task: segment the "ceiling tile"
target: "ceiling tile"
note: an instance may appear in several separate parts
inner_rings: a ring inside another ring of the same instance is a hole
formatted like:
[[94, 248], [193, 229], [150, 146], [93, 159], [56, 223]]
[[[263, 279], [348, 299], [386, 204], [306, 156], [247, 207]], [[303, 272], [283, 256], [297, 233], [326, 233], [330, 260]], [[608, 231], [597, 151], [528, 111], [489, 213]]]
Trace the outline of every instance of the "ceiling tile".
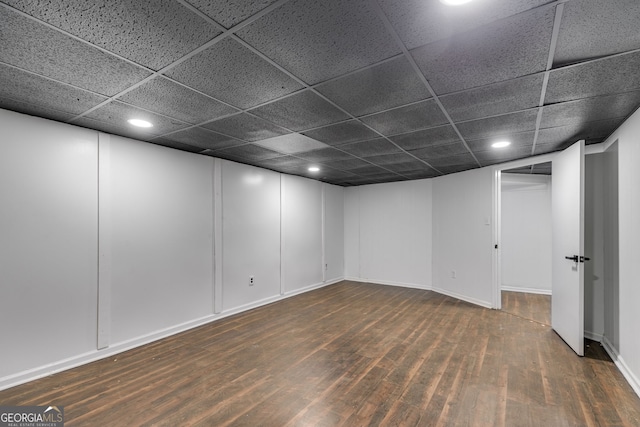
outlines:
[[221, 32], [218, 28], [173, 0], [156, 0], [149, 2], [134, 0], [105, 0], [88, 3], [83, 0], [36, 0], [32, 1], [12, 0], [3, 0], [4, 2], [69, 33], [144, 66], [158, 70], [183, 56], [214, 37]]
[[309, 84], [318, 83], [377, 62], [400, 53], [400, 49], [387, 32], [383, 23], [367, 0], [292, 0], [241, 30], [236, 34], [280, 65]]
[[543, 71], [545, 71], [554, 19], [554, 8], [543, 8], [525, 14], [506, 19], [448, 39], [435, 42], [413, 50], [412, 55], [437, 94], [442, 94], [485, 85]]
[[427, 100], [407, 106], [379, 113], [361, 118], [362, 121], [379, 132], [387, 136], [410, 132], [420, 129], [428, 128], [444, 124], [448, 122], [435, 100]]
[[202, 126], [211, 130], [246, 141], [256, 141], [290, 133], [289, 131], [278, 126], [272, 124], [249, 114], [243, 113], [208, 123]]
[[252, 144], [245, 144], [214, 151], [208, 155], [215, 157], [235, 161], [242, 163], [254, 163], [254, 162], [282, 156], [280, 153]]
[[465, 163], [464, 164], [445, 166], [439, 166], [438, 169], [442, 174], [451, 174], [465, 171], [477, 168], [477, 164]]
[[438, 97], [452, 119], [456, 122], [503, 114], [514, 111], [537, 107], [539, 103], [544, 76], [543, 72], [533, 75], [522, 77], [477, 88]]
[[432, 159], [433, 160], [428, 162], [434, 167], [444, 172], [446, 168], [454, 166], [464, 167], [468, 169], [473, 168], [479, 167], [477, 163], [471, 154], [467, 152], [468, 153], [454, 155]]
[[418, 149], [409, 151], [413, 155], [430, 163], [434, 160], [454, 156], [468, 154], [469, 152], [462, 142], [452, 142], [454, 143], [439, 144], [435, 144]]
[[543, 109], [543, 114], [541, 124], [541, 128], [547, 128], [613, 118], [624, 118], [630, 115], [640, 104], [640, 91], [633, 91], [625, 93], [584, 99], [566, 102], [545, 106]]
[[533, 144], [526, 146], [522, 146], [500, 150], [474, 151], [476, 157], [482, 166], [486, 166], [505, 162], [519, 159], [531, 156]]
[[150, 141], [148, 141], [154, 144], [183, 151], [195, 153], [199, 153], [203, 151], [202, 147], [193, 146], [174, 141], [162, 139], [155, 139]]
[[436, 177], [442, 175], [430, 167], [425, 169], [413, 171], [407, 171], [403, 172], [403, 175], [408, 178], [413, 180], [418, 179], [424, 179]]
[[609, 135], [624, 121], [621, 117], [614, 119], [610, 119], [550, 128], [540, 129], [534, 154], [540, 154], [546, 152], [554, 151], [565, 148], [577, 141], [583, 139], [588, 143], [595, 143], [603, 141]]
[[120, 97], [118, 99], [124, 102], [159, 113], [190, 123], [195, 124], [237, 112], [238, 110], [160, 76], [151, 80]]
[[382, 167], [397, 173], [403, 174], [410, 171], [413, 172], [423, 170], [433, 170], [424, 163], [414, 158], [410, 158], [412, 159], [395, 163], [391, 163], [382, 165]]
[[509, 135], [508, 140], [511, 144], [510, 146], [502, 148], [493, 148], [491, 145], [495, 142], [495, 138], [477, 139], [471, 139], [467, 140], [467, 144], [474, 154], [481, 152], [486, 152], [507, 153], [527, 148], [530, 156], [535, 134], [534, 130], [529, 132], [517, 133]]
[[554, 66], [562, 65], [600, 57], [632, 50], [640, 48], [640, 32], [638, 28], [640, 21], [640, 3], [635, 0], [582, 0], [565, 2], [554, 60]]
[[217, 99], [241, 108], [248, 108], [272, 100], [301, 89], [301, 85], [281, 71], [236, 41], [230, 38], [226, 38], [170, 70], [166, 74], [173, 79], [192, 87]]
[[385, 176], [390, 174], [390, 171], [378, 166], [372, 165], [366, 165], [368, 166], [363, 166], [352, 169], [348, 171], [360, 176], [367, 177]]
[[113, 101], [85, 115], [85, 117], [103, 122], [112, 124], [119, 127], [134, 127], [127, 123], [127, 120], [134, 118], [148, 121], [152, 123], [153, 127], [149, 129], [151, 133], [158, 134], [162, 134], [174, 131], [188, 126], [186, 123], [150, 112], [117, 101]]
[[160, 143], [169, 142], [185, 144], [190, 146], [199, 147], [200, 151], [206, 149], [215, 150], [244, 144], [244, 142], [198, 127], [194, 127], [183, 130], [167, 135], [163, 135], [158, 141], [154, 140], [153, 142], [158, 142]]
[[[15, 101], [38, 105], [43, 110], [53, 110], [70, 114], [70, 118], [87, 110], [106, 100], [106, 97], [48, 79], [0, 63], [0, 82], [11, 82], [11, 84], [0, 84], [0, 100], [6, 101], [9, 97]], [[57, 115], [53, 111], [49, 111], [49, 117], [53, 118], [50, 114]]]
[[254, 144], [286, 154], [292, 154], [315, 150], [323, 148], [327, 148], [329, 147], [325, 144], [303, 135], [293, 133], [291, 134], [265, 139], [257, 142]]
[[324, 149], [315, 150], [298, 154], [297, 153], [297, 157], [320, 163], [330, 163], [333, 161], [351, 160], [355, 158], [349, 154], [341, 151], [334, 148], [322, 148]]
[[640, 66], [640, 51], [567, 67], [551, 71], [545, 97], [545, 104], [549, 104], [595, 96], [626, 92], [632, 90], [640, 89], [640, 74], [638, 70]]
[[460, 7], [452, 7], [444, 5], [437, 1], [413, 0], [379, 0], [382, 8], [406, 46], [410, 49], [442, 39], [448, 38], [457, 33], [465, 32], [497, 20], [508, 17], [547, 3], [550, 0], [485, 0]]
[[359, 116], [389, 109], [432, 97], [404, 55], [390, 61], [348, 75], [317, 86], [318, 91], [355, 116]]
[[368, 161], [377, 165], [383, 166], [391, 164], [403, 163], [412, 162], [418, 162], [418, 164], [424, 166], [424, 163], [417, 160], [412, 156], [404, 152], [390, 154], [374, 156], [367, 158], [367, 162]]
[[278, 0], [229, 0], [221, 1], [199, 0], [189, 0], [189, 3], [228, 29], [241, 22], [270, 5]]
[[125, 124], [120, 125], [119, 123], [113, 122], [104, 122], [86, 117], [82, 117], [73, 121], [71, 124], [112, 134], [114, 135], [118, 135], [142, 141], [149, 141], [157, 137], [158, 138], [157, 129], [151, 128], [149, 129], [136, 127]]
[[392, 143], [383, 138], [378, 138], [372, 140], [364, 141], [341, 145], [340, 149], [358, 157], [367, 157], [388, 154], [401, 152], [401, 149]]
[[295, 131], [300, 131], [314, 128], [345, 120], [349, 118], [349, 116], [309, 89], [251, 110], [252, 113], [267, 120], [279, 125]]
[[546, 163], [542, 163], [534, 165], [533, 169], [533, 173], [536, 174], [552, 175], [552, 163], [550, 162], [544, 162]]
[[476, 139], [500, 136], [508, 136], [517, 133], [536, 129], [537, 109], [535, 109], [488, 118], [459, 123], [458, 122], [457, 127], [465, 139]]
[[65, 122], [76, 116], [72, 114], [41, 106], [20, 101], [5, 97], [0, 95], [0, 108], [47, 119]]
[[109, 96], [114, 95], [150, 75], [148, 71], [119, 59], [111, 55], [34, 21], [0, 5], [0, 46], [0, 61], [66, 83]]
[[365, 126], [357, 120], [348, 121], [304, 132], [302, 133], [309, 137], [320, 141], [330, 145], [338, 145], [347, 143], [372, 139], [379, 136], [378, 134]]
[[391, 140], [405, 150], [414, 150], [437, 144], [443, 144], [455, 142], [459, 142], [460, 138], [451, 125], [446, 125], [433, 128], [391, 137]]
[[302, 159], [297, 157], [289, 156], [282, 156], [263, 160], [262, 159], [261, 164], [265, 167], [272, 169], [302, 170], [302, 168], [306, 168], [310, 165], [310, 161]]
[[330, 160], [324, 164], [330, 164], [331, 167], [335, 169], [346, 171], [357, 168], [371, 165], [372, 164], [362, 159], [356, 158], [352, 158], [344, 160]]

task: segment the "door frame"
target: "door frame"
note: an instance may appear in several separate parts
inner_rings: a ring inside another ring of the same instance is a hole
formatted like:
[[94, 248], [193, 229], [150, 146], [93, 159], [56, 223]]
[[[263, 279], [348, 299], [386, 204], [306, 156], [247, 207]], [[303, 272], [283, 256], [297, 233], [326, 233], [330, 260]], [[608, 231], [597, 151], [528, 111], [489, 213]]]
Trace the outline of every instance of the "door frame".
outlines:
[[502, 265], [501, 256], [501, 172], [505, 170], [533, 165], [552, 161], [557, 153], [551, 153], [503, 163], [493, 166], [492, 201], [492, 234], [494, 250], [492, 252], [492, 275], [493, 279], [492, 296], [492, 308], [499, 310], [502, 308], [501, 303], [501, 267]]

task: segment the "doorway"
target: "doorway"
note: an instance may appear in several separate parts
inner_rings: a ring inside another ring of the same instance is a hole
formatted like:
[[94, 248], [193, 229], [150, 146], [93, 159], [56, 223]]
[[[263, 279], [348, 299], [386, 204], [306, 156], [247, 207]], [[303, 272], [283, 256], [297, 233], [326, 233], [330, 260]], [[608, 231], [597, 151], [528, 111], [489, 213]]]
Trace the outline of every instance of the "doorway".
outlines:
[[500, 296], [502, 310], [511, 314], [546, 325], [551, 325], [551, 252], [552, 246], [551, 189], [552, 169], [551, 162], [545, 162], [501, 171], [500, 188], [500, 227], [501, 231]]

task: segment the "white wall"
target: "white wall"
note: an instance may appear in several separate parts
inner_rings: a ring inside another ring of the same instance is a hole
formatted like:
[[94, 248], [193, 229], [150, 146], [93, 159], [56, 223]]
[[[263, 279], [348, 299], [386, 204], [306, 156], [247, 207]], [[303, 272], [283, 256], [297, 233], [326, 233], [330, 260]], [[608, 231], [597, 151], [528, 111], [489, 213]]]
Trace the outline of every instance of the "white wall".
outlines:
[[493, 214], [493, 169], [483, 168], [444, 176], [433, 179], [433, 290], [487, 307], [493, 306], [493, 266], [492, 253], [494, 244], [491, 222]]
[[[0, 109], [0, 299], [0, 340], [3, 344], [0, 367], [0, 389], [115, 354], [152, 341], [283, 297], [282, 267], [289, 280], [288, 285], [298, 293], [310, 284], [320, 286], [342, 279], [343, 189], [303, 178], [283, 177], [275, 172], [166, 148], [11, 112]], [[326, 282], [322, 278], [324, 260], [334, 265]], [[280, 250], [283, 237], [291, 250], [284, 256]], [[286, 196], [286, 216], [281, 212], [281, 192]], [[326, 251], [337, 247], [336, 253], [322, 253], [324, 241]], [[255, 285], [249, 286], [249, 276], [254, 275]], [[287, 180], [287, 188], [281, 188], [281, 180]], [[281, 225], [289, 234], [282, 236]]]
[[347, 246], [346, 255], [347, 277], [357, 280], [431, 289], [432, 195], [431, 180], [417, 180], [413, 181], [363, 186], [347, 190], [345, 206], [345, 223], [348, 234], [345, 238]]
[[548, 294], [551, 292], [551, 176], [502, 173], [501, 178], [502, 183], [501, 206], [501, 242], [502, 290]]
[[[223, 260], [222, 264], [223, 290], [223, 311], [227, 311], [280, 295], [280, 265], [281, 261], [280, 240], [280, 178], [280, 174], [270, 171], [223, 160], [222, 165], [222, 224]], [[254, 276], [254, 285], [250, 287], [249, 280], [250, 276]]]
[[619, 202], [618, 197], [619, 193], [618, 182], [618, 143], [616, 142], [609, 147], [603, 155], [604, 177], [603, 185], [604, 199], [604, 283], [604, 336], [613, 348], [620, 349], [619, 330], [620, 326], [619, 293]]
[[612, 341], [607, 343], [611, 349], [619, 354], [618, 363], [622, 371], [630, 381], [636, 391], [640, 396], [640, 334], [637, 329], [640, 324], [640, 311], [637, 306], [640, 301], [640, 287], [638, 283], [640, 275], [640, 207], [640, 167], [640, 113], [639, 109], [604, 142], [608, 145], [618, 141], [618, 179], [619, 249], [619, 313], [611, 314], [618, 317], [619, 330], [618, 345], [614, 347]]
[[345, 243], [344, 214], [344, 191], [342, 187], [328, 184], [323, 184], [324, 198], [324, 239], [325, 281], [329, 281], [343, 278], [345, 269], [344, 261], [345, 257], [344, 252]]
[[98, 187], [98, 164], [97, 133], [42, 120], [35, 127], [33, 118], [0, 109], [0, 344], [0, 379], [31, 369], [91, 351], [96, 348], [97, 307]]
[[323, 279], [323, 254], [322, 231], [323, 209], [322, 183], [294, 176], [282, 175], [282, 280], [284, 292], [289, 293], [322, 283]]
[[101, 275], [100, 287], [107, 286], [110, 290], [110, 343], [119, 343], [142, 336], [213, 313], [213, 212], [213, 159], [173, 150], [125, 138], [100, 134], [100, 235], [106, 237], [100, 239], [101, 270], [110, 269], [108, 276]]

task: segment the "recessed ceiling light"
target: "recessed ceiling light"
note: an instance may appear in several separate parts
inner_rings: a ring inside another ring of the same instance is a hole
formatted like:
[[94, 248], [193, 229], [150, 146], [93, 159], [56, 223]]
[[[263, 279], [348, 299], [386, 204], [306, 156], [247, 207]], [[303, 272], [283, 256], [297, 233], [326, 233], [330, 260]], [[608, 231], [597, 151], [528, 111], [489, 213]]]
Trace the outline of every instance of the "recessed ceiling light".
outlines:
[[440, 2], [446, 5], [455, 6], [462, 5], [470, 2], [473, 0], [440, 0]]
[[129, 119], [128, 122], [129, 123], [134, 126], [145, 128], [148, 128], [153, 126], [153, 124], [147, 121], [139, 119]]
[[315, 166], [311, 166], [313, 167], [309, 167], [308, 170], [310, 172], [316, 172], [320, 171], [320, 168]]
[[508, 146], [512, 143], [509, 141], [499, 141], [492, 144], [493, 149], [494, 148], [503, 148]]

